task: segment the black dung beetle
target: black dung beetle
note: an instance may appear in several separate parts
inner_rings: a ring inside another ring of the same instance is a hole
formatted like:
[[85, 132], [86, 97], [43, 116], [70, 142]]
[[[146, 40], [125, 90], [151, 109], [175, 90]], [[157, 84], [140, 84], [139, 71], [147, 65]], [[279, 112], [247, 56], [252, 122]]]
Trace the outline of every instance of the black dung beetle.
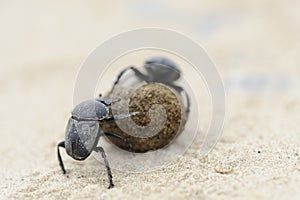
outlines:
[[144, 65], [143, 66], [145, 69], [147, 74], [144, 74], [140, 71], [134, 66], [130, 66], [121, 71], [118, 76], [115, 82], [111, 91], [113, 91], [115, 87], [119, 82], [122, 77], [125, 73], [126, 71], [131, 70], [133, 71], [135, 75], [139, 80], [147, 82], [147, 83], [152, 82], [162, 83], [176, 90], [180, 94], [184, 93], [186, 100], [187, 106], [186, 110], [187, 116], [190, 111], [190, 100], [188, 95], [186, 91], [181, 87], [175, 84], [174, 82], [179, 79], [181, 75], [181, 70], [180, 72], [179, 68], [174, 62], [167, 58], [163, 57], [154, 57], [145, 61]]
[[130, 150], [130, 144], [122, 137], [112, 133], [107, 133], [103, 132], [99, 124], [100, 121], [105, 121], [118, 120], [122, 119], [138, 114], [138, 112], [134, 112], [127, 114], [123, 114], [115, 116], [111, 116], [109, 108], [114, 101], [109, 98], [102, 98], [100, 94], [100, 97], [98, 98], [85, 101], [76, 106], [73, 110], [66, 129], [65, 137], [65, 141], [60, 142], [57, 147], [57, 152], [59, 163], [61, 167], [63, 174], [67, 173], [66, 172], [60, 153], [59, 147], [65, 148], [68, 155], [72, 157], [73, 159], [81, 161], [86, 159], [93, 151], [100, 152], [104, 160], [105, 165], [107, 170], [109, 181], [109, 188], [114, 187], [112, 176], [109, 164], [107, 160], [105, 152], [103, 148], [99, 146], [97, 146], [99, 138], [104, 135], [106, 136], [115, 138], [127, 143], [129, 152]]

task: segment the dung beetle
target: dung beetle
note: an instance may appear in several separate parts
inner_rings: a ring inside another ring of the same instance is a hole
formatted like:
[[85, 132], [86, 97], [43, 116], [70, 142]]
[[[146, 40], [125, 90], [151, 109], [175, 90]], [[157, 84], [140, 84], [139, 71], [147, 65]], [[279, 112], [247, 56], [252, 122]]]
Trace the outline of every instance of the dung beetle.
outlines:
[[146, 74], [144, 74], [134, 66], [130, 66], [121, 71], [118, 76], [115, 82], [111, 91], [113, 91], [115, 87], [119, 82], [122, 77], [125, 73], [126, 71], [131, 70], [133, 71], [135, 76], [141, 81], [144, 81], [148, 83], [153, 82], [161, 83], [166, 85], [176, 90], [180, 94], [184, 93], [186, 100], [187, 106], [186, 111], [187, 115], [190, 111], [190, 101], [189, 96], [185, 90], [181, 87], [173, 83], [179, 79], [181, 75], [181, 71], [180, 71], [178, 66], [171, 60], [167, 58], [163, 57], [154, 57], [145, 61], [144, 65], [143, 66], [146, 72]]
[[122, 114], [114, 116], [111, 116], [110, 110], [109, 108], [113, 102], [117, 102], [109, 98], [105, 98], [101, 97], [95, 99], [87, 100], [77, 105], [73, 110], [68, 122], [65, 134], [65, 141], [60, 142], [57, 147], [57, 153], [60, 166], [64, 175], [66, 172], [60, 153], [60, 147], [65, 148], [68, 155], [74, 159], [81, 161], [86, 159], [93, 151], [101, 153], [105, 166], [107, 170], [109, 181], [109, 188], [115, 187], [112, 180], [112, 175], [109, 164], [107, 160], [106, 155], [104, 150], [101, 146], [97, 146], [100, 137], [105, 135], [106, 136], [115, 138], [127, 143], [129, 152], [130, 150], [130, 145], [124, 138], [113, 133], [104, 133], [99, 124], [100, 121], [105, 121], [118, 120], [122, 119], [138, 114], [138, 112], [134, 112], [127, 114]]

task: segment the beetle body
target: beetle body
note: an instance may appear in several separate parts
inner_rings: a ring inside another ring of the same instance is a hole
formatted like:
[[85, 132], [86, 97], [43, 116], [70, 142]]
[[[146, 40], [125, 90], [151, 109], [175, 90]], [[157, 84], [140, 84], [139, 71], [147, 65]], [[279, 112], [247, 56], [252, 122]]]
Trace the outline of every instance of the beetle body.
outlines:
[[181, 94], [185, 95], [186, 101], [186, 109], [187, 117], [190, 110], [190, 101], [189, 96], [185, 90], [180, 86], [176, 85], [175, 82], [179, 79], [181, 75], [181, 71], [180, 71], [178, 66], [171, 60], [167, 58], [163, 57], [154, 57], [145, 61], [143, 68], [145, 69], [146, 73], [146, 74], [142, 73], [137, 67], [133, 66], [128, 67], [121, 71], [118, 76], [113, 86], [111, 91], [113, 91], [116, 85], [118, 85], [119, 81], [128, 70], [133, 70], [134, 74], [139, 80], [147, 82], [147, 83], [152, 82], [162, 83], [174, 89], [180, 94]]
[[148, 75], [147, 81], [150, 82], [156, 82], [168, 84], [168, 83], [172, 83], [179, 79], [181, 74], [181, 73], [177, 65], [172, 61], [164, 57], [155, 57], [149, 59], [145, 61], [144, 68], [145, 68]]
[[68, 122], [65, 135], [65, 141], [60, 142], [57, 147], [57, 152], [60, 166], [64, 174], [66, 173], [62, 159], [60, 154], [59, 147], [65, 148], [68, 155], [76, 160], [85, 160], [93, 151], [100, 152], [104, 160], [105, 166], [106, 166], [110, 183], [109, 188], [112, 188], [114, 185], [112, 179], [111, 171], [103, 148], [97, 146], [100, 137], [104, 135], [118, 139], [126, 143], [126, 139], [112, 133], [104, 133], [101, 129], [99, 122], [102, 121], [116, 120], [126, 118], [138, 114], [135, 112], [129, 114], [125, 114], [119, 115], [114, 117], [110, 116], [110, 110], [109, 108], [114, 101], [109, 98], [100, 98], [102, 97], [94, 99], [85, 101], [79, 104], [73, 109], [72, 114]]

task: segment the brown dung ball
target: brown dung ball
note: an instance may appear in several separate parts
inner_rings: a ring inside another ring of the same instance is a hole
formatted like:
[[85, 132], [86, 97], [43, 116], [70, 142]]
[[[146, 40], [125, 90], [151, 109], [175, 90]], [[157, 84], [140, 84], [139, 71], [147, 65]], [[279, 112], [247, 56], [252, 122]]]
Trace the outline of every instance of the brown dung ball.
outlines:
[[[135, 90], [122, 88], [116, 88], [114, 92], [114, 96], [119, 96], [121, 100], [112, 106], [112, 110], [113, 114], [124, 114], [124, 110], [128, 112], [138, 112], [140, 113], [131, 117], [119, 120], [102, 123], [101, 124], [102, 131], [116, 134], [126, 139], [131, 146], [131, 151], [134, 152], [141, 153], [162, 148], [169, 144], [181, 133], [186, 122], [185, 109], [178, 93], [173, 89], [163, 84], [157, 83], [149, 83], [151, 84], [146, 84], [139, 87]], [[107, 137], [108, 140], [119, 147], [125, 150], [128, 150], [128, 146], [125, 142], [111, 137]]]

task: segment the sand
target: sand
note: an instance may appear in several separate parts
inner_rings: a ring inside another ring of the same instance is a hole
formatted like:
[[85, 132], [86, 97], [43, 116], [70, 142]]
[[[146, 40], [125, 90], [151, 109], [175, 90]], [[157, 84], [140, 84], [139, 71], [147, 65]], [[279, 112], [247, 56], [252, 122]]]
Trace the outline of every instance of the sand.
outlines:
[[[300, 16], [298, 13], [299, 3], [292, 1], [240, 1], [236, 2], [227, 0], [222, 3], [217, 1], [204, 4], [171, 4], [171, 2], [156, 3], [147, 10], [148, 3], [139, 3], [102, 5], [93, 0], [86, 3], [63, 3], [50, 1], [44, 4], [29, 1], [25, 3], [2, 2], [0, 20], [4, 25], [0, 42], [1, 46], [0, 101], [0, 156], [0, 199], [142, 199], [300, 199], [300, 130], [299, 55]], [[105, 167], [92, 157], [84, 162], [75, 161], [62, 152], [68, 176], [61, 175], [56, 155], [56, 144], [64, 138], [64, 131], [72, 106], [72, 94], [77, 73], [81, 64], [91, 50], [111, 35], [140, 26], [157, 26], [173, 28], [188, 33], [197, 41], [201, 42], [217, 65], [225, 83], [227, 99], [225, 123], [221, 138], [212, 151], [202, 159], [198, 158], [199, 143], [195, 143], [188, 151], [172, 164], [156, 171], [141, 173], [129, 173], [113, 170], [115, 188], [107, 190], [108, 182]], [[164, 12], [155, 15], [150, 11], [160, 7]], [[122, 20], [112, 13], [120, 13]], [[180, 23], [179, 18], [189, 23]], [[166, 11], [169, 15], [164, 17]]]

